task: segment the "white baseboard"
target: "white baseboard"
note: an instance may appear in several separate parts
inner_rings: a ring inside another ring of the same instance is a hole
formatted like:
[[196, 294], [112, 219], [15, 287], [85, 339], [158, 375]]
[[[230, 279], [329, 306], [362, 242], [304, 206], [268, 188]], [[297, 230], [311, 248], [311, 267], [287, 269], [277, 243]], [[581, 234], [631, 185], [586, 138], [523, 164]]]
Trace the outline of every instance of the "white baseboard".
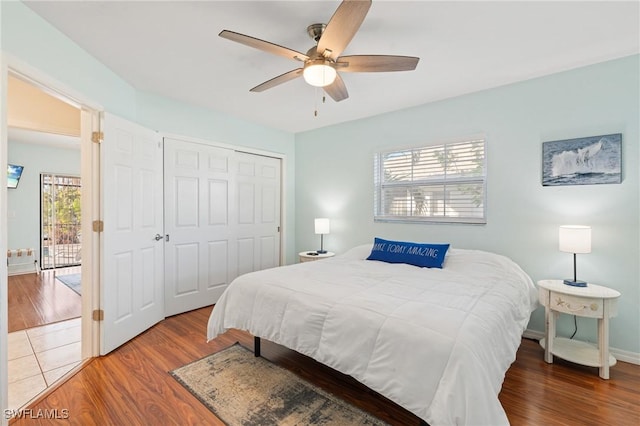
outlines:
[[10, 276], [23, 275], [28, 274], [32, 274], [37, 273], [37, 269], [32, 265], [30, 266], [19, 268], [11, 268], [13, 267], [8, 268], [7, 275]]
[[[610, 347], [610, 352], [617, 360], [637, 365], [640, 365], [640, 353], [632, 352]], [[532, 330], [526, 329], [522, 337], [537, 340], [544, 338], [544, 333], [539, 331]]]
[[614, 356], [617, 360], [624, 362], [632, 363], [633, 364], [640, 365], [640, 353], [636, 353], [619, 349], [614, 348], [610, 348], [610, 351]]
[[527, 329], [523, 332], [523, 337], [526, 338], [536, 340], [540, 340], [545, 337], [543, 332]]

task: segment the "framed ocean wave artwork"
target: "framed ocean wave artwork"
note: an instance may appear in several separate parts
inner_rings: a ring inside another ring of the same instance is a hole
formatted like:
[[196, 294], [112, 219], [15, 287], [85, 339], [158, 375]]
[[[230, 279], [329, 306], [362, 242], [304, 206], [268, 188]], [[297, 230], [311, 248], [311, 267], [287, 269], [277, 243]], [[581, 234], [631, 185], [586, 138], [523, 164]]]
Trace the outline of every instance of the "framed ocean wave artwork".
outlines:
[[622, 133], [554, 141], [543, 142], [542, 186], [575, 185], [610, 184], [621, 183], [622, 179], [621, 167], [622, 157]]

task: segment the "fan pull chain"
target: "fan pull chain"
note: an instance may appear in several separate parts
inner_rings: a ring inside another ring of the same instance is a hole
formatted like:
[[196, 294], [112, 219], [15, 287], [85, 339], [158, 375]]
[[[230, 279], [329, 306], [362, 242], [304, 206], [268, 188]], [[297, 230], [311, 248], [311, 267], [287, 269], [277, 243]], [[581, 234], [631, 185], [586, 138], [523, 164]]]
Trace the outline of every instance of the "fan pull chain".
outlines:
[[[317, 87], [315, 88], [314, 105], [314, 117], [317, 117], [318, 115], [318, 105], [317, 100], [319, 96], [318, 97], [318, 92], [319, 88]], [[323, 90], [323, 94], [321, 98], [322, 100], [322, 104], [325, 104], [326, 102], [326, 95], [324, 91]]]

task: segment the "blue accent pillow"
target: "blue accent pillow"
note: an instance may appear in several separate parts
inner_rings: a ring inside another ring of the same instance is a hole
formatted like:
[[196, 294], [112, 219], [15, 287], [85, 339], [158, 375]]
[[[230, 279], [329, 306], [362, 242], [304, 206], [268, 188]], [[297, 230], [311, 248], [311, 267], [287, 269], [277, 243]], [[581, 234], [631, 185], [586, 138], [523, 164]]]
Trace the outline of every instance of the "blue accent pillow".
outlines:
[[450, 245], [448, 244], [430, 244], [396, 241], [386, 240], [375, 237], [373, 247], [367, 260], [376, 260], [391, 263], [404, 263], [421, 267], [436, 268], [441, 268], [447, 251]]

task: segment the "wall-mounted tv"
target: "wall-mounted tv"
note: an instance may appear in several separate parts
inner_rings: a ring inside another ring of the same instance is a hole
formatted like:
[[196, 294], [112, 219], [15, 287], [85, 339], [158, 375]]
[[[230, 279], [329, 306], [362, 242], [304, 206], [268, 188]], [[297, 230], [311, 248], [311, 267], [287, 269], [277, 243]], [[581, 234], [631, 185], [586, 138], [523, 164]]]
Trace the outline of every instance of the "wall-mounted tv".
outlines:
[[11, 189], [17, 188], [20, 179], [23, 171], [23, 166], [18, 165], [8, 164], [8, 183], [7, 187]]

